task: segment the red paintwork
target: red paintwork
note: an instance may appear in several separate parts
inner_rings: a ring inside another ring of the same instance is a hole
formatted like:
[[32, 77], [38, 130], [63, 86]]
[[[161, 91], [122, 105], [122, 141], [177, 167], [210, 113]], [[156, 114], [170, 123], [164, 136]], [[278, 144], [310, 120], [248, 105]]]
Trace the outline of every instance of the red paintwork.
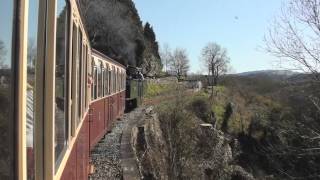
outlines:
[[83, 123], [79, 134], [73, 147], [65, 168], [61, 177], [62, 180], [87, 180], [89, 172], [90, 151], [100, 140], [106, 133], [107, 131], [111, 130], [112, 126], [112, 122], [118, 117], [124, 113], [124, 98], [125, 92], [122, 92], [115, 95], [101, 99], [90, 104], [89, 108], [89, 112], [86, 116]]
[[[61, 179], [66, 180], [77, 180], [77, 149], [78, 148], [73, 148], [71, 153], [68, 159], [66, 167], [63, 172]], [[76, 147], [76, 145], [74, 146]]]
[[104, 117], [105, 111], [104, 105], [105, 103], [104, 99], [102, 100], [96, 101], [91, 104], [89, 108], [90, 109], [90, 113], [89, 117], [90, 121], [90, 147], [92, 148], [94, 147], [96, 143], [98, 143], [101, 138], [105, 133], [105, 121]]
[[107, 98], [103, 101], [105, 101], [105, 106], [104, 104], [105, 112], [105, 129], [108, 131], [112, 130], [111, 129], [111, 124], [110, 109], [110, 103], [109, 105], [110, 98]]
[[34, 179], [35, 175], [35, 170], [34, 172], [35, 165], [34, 158], [33, 160], [34, 154], [34, 152], [32, 147], [27, 147], [27, 159], [28, 157], [27, 164], [27, 173], [29, 178], [30, 176], [30, 179]]
[[77, 148], [77, 178], [78, 180], [87, 179], [88, 177], [88, 173], [89, 157], [90, 153], [89, 140], [89, 135], [88, 137], [89, 131], [89, 117], [87, 116], [83, 125], [80, 132], [76, 148]]

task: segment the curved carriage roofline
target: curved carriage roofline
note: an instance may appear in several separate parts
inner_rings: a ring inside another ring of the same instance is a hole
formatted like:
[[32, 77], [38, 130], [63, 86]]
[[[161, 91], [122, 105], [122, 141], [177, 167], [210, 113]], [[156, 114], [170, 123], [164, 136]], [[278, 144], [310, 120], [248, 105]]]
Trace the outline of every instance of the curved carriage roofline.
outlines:
[[107, 60], [115, 64], [116, 65], [117, 65], [125, 69], [127, 69], [125, 68], [127, 67], [122, 64], [109, 57], [102, 53], [92, 48], [91, 47], [92, 53], [95, 57], [96, 56], [100, 57], [102, 60]]
[[[73, 13], [73, 5], [75, 5], [76, 11], [75, 17], [76, 16], [80, 16], [78, 17], [79, 19], [79, 24], [82, 24], [78, 26], [80, 27], [81, 31], [82, 30], [86, 37], [87, 43], [91, 49], [91, 44], [90, 42], [88, 30], [87, 30], [85, 21], [87, 20], [85, 19], [83, 14], [80, 8], [80, 6], [78, 2], [78, 0], [70, 0], [67, 2], [69, 2], [71, 6], [71, 10]], [[75, 15], [71, 13], [71, 16], [73, 16]]]

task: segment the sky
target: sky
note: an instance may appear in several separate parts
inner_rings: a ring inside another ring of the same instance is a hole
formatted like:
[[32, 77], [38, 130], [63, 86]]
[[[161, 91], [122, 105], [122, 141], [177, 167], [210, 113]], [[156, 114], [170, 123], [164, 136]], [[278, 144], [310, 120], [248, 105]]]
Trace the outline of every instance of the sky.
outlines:
[[[5, 55], [4, 62], [6, 65], [10, 65], [11, 53], [11, 49], [13, 18], [13, 1], [1, 1], [0, 4], [0, 21], [2, 26], [0, 26], [0, 41], [3, 41], [4, 43], [6, 53]], [[37, 29], [38, 11], [38, 5], [39, 0], [29, 0], [29, 14], [28, 19], [29, 23], [28, 28], [28, 39], [32, 39], [35, 43], [37, 41], [36, 37], [37, 33], [36, 34]]]
[[1, 24], [0, 29], [0, 41], [2, 41], [4, 43], [4, 47], [6, 52], [4, 56], [4, 64], [10, 66], [9, 59], [11, 59], [11, 54], [10, 52], [11, 48], [12, 28], [13, 10], [13, 1], [1, 1], [0, 4], [0, 20]]
[[226, 48], [228, 51], [232, 68], [234, 73], [258, 70], [279, 69], [276, 65], [277, 59], [267, 53], [263, 50], [264, 44], [263, 40], [265, 35], [279, 12], [284, 0], [133, 0], [135, 3], [141, 18], [144, 23], [148, 21], [153, 27], [157, 37], [160, 47], [166, 43], [172, 48], [185, 48], [188, 52], [192, 72], [196, 73], [205, 71], [201, 63], [200, 58], [202, 48], [209, 42], [215, 42]]

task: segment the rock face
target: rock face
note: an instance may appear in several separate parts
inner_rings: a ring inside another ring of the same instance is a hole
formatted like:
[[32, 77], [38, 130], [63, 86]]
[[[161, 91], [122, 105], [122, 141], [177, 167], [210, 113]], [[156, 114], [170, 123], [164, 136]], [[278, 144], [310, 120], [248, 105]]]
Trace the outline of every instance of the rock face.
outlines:
[[132, 146], [137, 157], [138, 164], [140, 172], [142, 179], [168, 179], [168, 175], [167, 171], [168, 165], [167, 160], [168, 152], [167, 148], [166, 143], [163, 138], [162, 132], [160, 126], [160, 124], [158, 120], [157, 115], [152, 112], [152, 109], [146, 109], [144, 117], [144, 124], [138, 127], [133, 128], [132, 133]]
[[131, 0], [120, 0], [116, 1], [112, 0], [79, 0], [81, 12], [84, 18], [84, 22], [88, 32], [92, 47], [112, 58], [124, 65], [128, 65], [140, 67], [142, 68], [144, 74], [148, 76], [154, 76], [160, 72], [162, 68], [159, 52], [159, 48], [155, 33], [152, 27], [149, 23], [143, 24], [133, 1]]
[[[204, 126], [200, 123], [186, 134], [184, 134], [186, 129], [174, 129], [181, 135], [177, 146], [173, 146], [170, 142], [174, 142], [173, 138], [170, 140], [166, 139], [169, 137], [163, 129], [161, 122], [156, 113], [149, 109], [146, 109], [144, 117], [144, 123], [133, 129], [132, 134], [132, 146], [137, 157], [139, 169], [142, 179], [202, 179], [206, 180], [225, 179], [254, 179], [253, 176], [247, 173], [242, 167], [233, 164], [234, 159], [233, 154], [237, 154], [237, 152], [232, 150], [231, 145], [231, 140], [225, 137], [223, 132], [216, 130], [211, 126]], [[237, 142], [233, 142], [233, 146], [236, 146]], [[195, 122], [201, 122], [196, 120], [195, 120]]]

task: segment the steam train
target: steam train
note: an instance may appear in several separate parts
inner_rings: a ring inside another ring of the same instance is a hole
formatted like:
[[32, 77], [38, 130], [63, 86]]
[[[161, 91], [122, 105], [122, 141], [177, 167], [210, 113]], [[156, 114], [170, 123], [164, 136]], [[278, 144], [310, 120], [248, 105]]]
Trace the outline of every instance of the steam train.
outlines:
[[92, 48], [79, 11], [79, 0], [2, 0], [0, 4], [0, 109], [0, 165], [0, 179], [35, 180], [52, 180], [56, 179], [73, 180], [87, 179], [93, 168], [90, 164], [90, 151], [94, 146], [107, 132], [111, 130], [113, 121], [123, 114], [125, 109], [125, 104], [138, 105], [143, 95], [143, 78], [127, 78], [127, 68], [121, 64]]

